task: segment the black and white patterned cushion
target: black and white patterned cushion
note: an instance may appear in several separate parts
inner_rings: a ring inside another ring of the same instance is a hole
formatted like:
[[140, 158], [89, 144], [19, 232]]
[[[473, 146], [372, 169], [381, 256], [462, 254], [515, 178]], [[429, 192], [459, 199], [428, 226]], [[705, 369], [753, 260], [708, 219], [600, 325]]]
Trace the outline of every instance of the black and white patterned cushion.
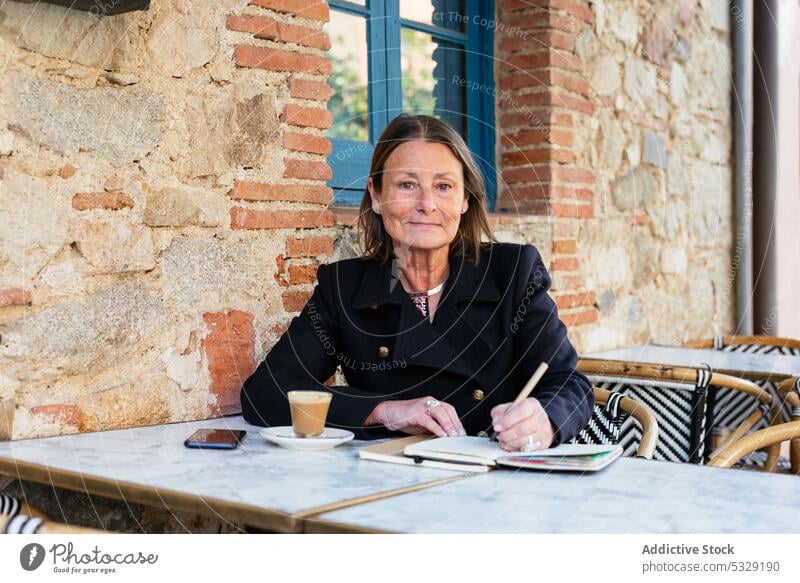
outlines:
[[[739, 426], [758, 406], [758, 402], [742, 392], [730, 389], [718, 389], [715, 396], [714, 415], [718, 427], [734, 429]], [[783, 355], [800, 356], [800, 349], [796, 348], [776, 345], [746, 344], [733, 344], [725, 345], [723, 336], [716, 336], [713, 340], [713, 349], [727, 352], [738, 353], [768, 355]], [[773, 381], [753, 381], [759, 386], [767, 391], [772, 397], [774, 402], [779, 404], [782, 400]], [[787, 422], [791, 420], [792, 414], [791, 407], [787, 404], [783, 404], [780, 412], [782, 421]], [[753, 427], [753, 431], [769, 427], [769, 416], [765, 416]]]
[[730, 344], [726, 345], [722, 336], [717, 336], [713, 338], [712, 345], [712, 349], [730, 352], [753, 354], [771, 354], [795, 356], [800, 356], [800, 348], [790, 347], [777, 345], [761, 344]]
[[605, 405], [595, 404], [593, 415], [589, 422], [572, 441], [571, 443], [611, 445], [618, 444], [620, 440], [620, 433], [622, 424], [627, 414], [620, 409], [620, 402], [623, 397], [621, 393], [612, 393]]
[[[697, 379], [694, 383], [599, 375], [587, 375], [594, 386], [632, 398], [649, 408], [658, 421], [659, 436], [653, 459], [676, 462], [703, 463], [708, 452], [706, 430], [706, 424], [714, 421], [707, 419], [706, 395], [711, 375], [710, 370], [697, 370]], [[641, 426], [632, 418], [628, 416], [621, 425], [619, 442], [623, 447], [625, 455], [634, 455], [642, 438]]]
[[[746, 455], [732, 466], [734, 468], [743, 468], [749, 466], [755, 466], [763, 468], [766, 464], [768, 456], [768, 452], [758, 450]], [[778, 457], [776, 469], [779, 471], [786, 471], [791, 469], [791, 464], [789, 459], [785, 457]]]
[[5, 534], [38, 534], [39, 530], [43, 523], [41, 518], [26, 516], [28, 515], [18, 514], [11, 519], [7, 524], [5, 530]]
[[0, 515], [13, 517], [19, 514], [20, 508], [20, 503], [17, 499], [7, 495], [0, 495]]

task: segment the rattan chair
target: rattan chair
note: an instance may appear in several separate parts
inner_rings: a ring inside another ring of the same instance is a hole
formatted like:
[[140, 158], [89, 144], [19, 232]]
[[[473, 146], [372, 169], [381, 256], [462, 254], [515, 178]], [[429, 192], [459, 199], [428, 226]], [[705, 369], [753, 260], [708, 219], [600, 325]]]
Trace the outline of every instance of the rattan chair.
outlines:
[[23, 514], [32, 517], [44, 519], [48, 519], [46, 514], [25, 502], [19, 500], [11, 496], [0, 494], [0, 516], [5, 516], [11, 518], [19, 514]]
[[800, 340], [794, 339], [769, 336], [716, 336], [708, 339], [688, 342], [684, 346], [695, 348], [709, 348], [731, 352], [736, 352], [756, 354], [769, 354], [800, 355]]
[[[800, 420], [773, 426], [755, 432], [731, 443], [721, 451], [715, 454], [709, 463], [710, 466], [729, 468], [754, 451], [789, 440], [793, 443], [800, 441]], [[793, 462], [792, 473], [800, 475], [800, 469]], [[793, 450], [793, 461], [797, 462], [797, 451]]]
[[592, 418], [587, 425], [573, 441], [577, 443], [594, 444], [614, 444], [619, 443], [621, 425], [626, 418], [630, 417], [639, 425], [641, 437], [634, 456], [647, 459], [653, 458], [658, 440], [658, 423], [652, 412], [641, 403], [631, 398], [599, 388], [595, 387], [594, 392], [595, 399], [594, 412]]
[[51, 521], [46, 514], [27, 503], [7, 495], [0, 495], [0, 534], [48, 534], [61, 533], [66, 534], [97, 533], [104, 533], [104, 531], [82, 527], [69, 525]]
[[[718, 389], [727, 388], [744, 394], [755, 403], [754, 410], [719, 447], [723, 447], [746, 434], [758, 422], [769, 414], [773, 399], [766, 391], [752, 382], [702, 369], [675, 367], [596, 359], [580, 359], [577, 369], [587, 375], [594, 385], [600, 388], [632, 397], [647, 407], [658, 419], [659, 437], [653, 459], [678, 462], [703, 463], [712, 458], [711, 437], [716, 421], [713, 415], [713, 407], [708, 407], [708, 399]], [[629, 456], [635, 448], [635, 444], [642, 439], [641, 431], [629, 420], [622, 425], [620, 442]]]
[[[788, 408], [791, 412], [791, 421], [800, 421], [800, 376], [796, 376], [785, 380], [778, 385], [777, 388], [783, 402], [784, 408]], [[800, 439], [793, 439], [790, 443], [789, 447], [790, 469], [795, 474], [800, 473]]]
[[33, 517], [22, 514], [18, 514], [12, 517], [6, 515], [0, 516], [0, 533], [5, 534], [106, 534], [111, 533], [101, 530], [76, 526], [54, 522], [50, 522], [38, 517]]
[[[783, 355], [800, 356], [800, 340], [788, 338], [758, 335], [756, 336], [717, 336], [703, 340], [688, 342], [685, 346], [695, 348], [708, 348], [728, 352], [765, 355]], [[738, 426], [752, 412], [752, 401], [738, 393], [722, 390], [716, 395], [714, 415], [719, 428], [730, 428]], [[790, 421], [792, 417], [791, 408], [779, 395], [776, 380], [755, 380], [754, 382], [769, 392], [777, 403], [783, 403], [771, 413], [770, 418], [761, 421], [753, 428], [757, 430], [768, 426]], [[761, 466], [771, 472], [780, 464], [788, 464], [788, 460], [779, 459], [779, 445], [768, 448], [767, 454], [755, 453], [745, 461], [750, 464]]]

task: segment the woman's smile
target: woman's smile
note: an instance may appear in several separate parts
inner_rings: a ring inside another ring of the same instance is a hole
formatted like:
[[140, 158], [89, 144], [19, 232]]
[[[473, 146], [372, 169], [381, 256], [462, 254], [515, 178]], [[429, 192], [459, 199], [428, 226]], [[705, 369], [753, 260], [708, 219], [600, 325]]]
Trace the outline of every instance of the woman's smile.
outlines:
[[464, 172], [461, 162], [445, 143], [416, 139], [407, 141], [395, 147], [387, 158], [382, 171], [382, 184], [380, 190], [376, 187], [373, 176], [368, 182], [374, 212], [380, 214], [385, 228], [395, 250], [401, 249], [400, 253], [430, 260], [436, 258], [432, 263], [446, 263], [449, 246], [456, 237], [462, 216], [469, 205], [464, 186]]

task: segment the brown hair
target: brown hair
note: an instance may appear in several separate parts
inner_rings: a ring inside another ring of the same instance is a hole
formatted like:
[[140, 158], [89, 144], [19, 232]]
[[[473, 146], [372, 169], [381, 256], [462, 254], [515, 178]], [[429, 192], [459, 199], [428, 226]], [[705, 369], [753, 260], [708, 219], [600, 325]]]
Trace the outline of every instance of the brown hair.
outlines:
[[[427, 115], [412, 115], [403, 113], [394, 118], [385, 129], [376, 144], [372, 158], [369, 175], [376, 190], [381, 191], [384, 166], [389, 156], [399, 145], [411, 140], [423, 140], [445, 144], [461, 162], [464, 176], [464, 190], [469, 202], [468, 209], [461, 217], [456, 238], [450, 248], [450, 254], [455, 256], [462, 255], [477, 265], [480, 258], [481, 236], [485, 233], [490, 242], [496, 241], [490, 227], [486, 211], [486, 196], [483, 176], [465, 142], [453, 127], [441, 120]], [[393, 256], [393, 244], [384, 227], [381, 217], [372, 210], [371, 198], [367, 187], [360, 206], [359, 223], [364, 250], [364, 258], [375, 260], [382, 264]]]

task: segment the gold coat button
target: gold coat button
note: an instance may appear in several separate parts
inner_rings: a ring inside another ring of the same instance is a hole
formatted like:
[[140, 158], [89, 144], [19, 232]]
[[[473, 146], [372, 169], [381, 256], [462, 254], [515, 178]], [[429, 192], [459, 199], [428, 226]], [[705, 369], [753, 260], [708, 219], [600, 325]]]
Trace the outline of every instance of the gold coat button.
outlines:
[[479, 401], [483, 400], [485, 395], [483, 391], [479, 389], [475, 389], [472, 393], [473, 398], [475, 401]]
[[381, 346], [378, 350], [378, 353], [381, 358], [388, 358], [388, 357], [390, 353], [389, 348], [385, 346]]
[[488, 433], [485, 431], [479, 431], [477, 434], [478, 437], [482, 437], [484, 438], [488, 437]]

